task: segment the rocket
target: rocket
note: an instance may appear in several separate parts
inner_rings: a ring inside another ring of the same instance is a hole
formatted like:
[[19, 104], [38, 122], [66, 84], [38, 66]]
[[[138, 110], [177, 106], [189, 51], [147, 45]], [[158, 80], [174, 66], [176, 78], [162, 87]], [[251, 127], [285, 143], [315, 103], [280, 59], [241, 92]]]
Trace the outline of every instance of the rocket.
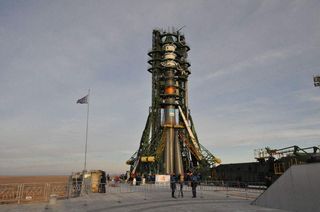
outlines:
[[148, 54], [151, 58], [147, 61], [151, 66], [147, 69], [152, 75], [152, 95], [151, 104], [147, 121], [141, 137], [139, 148], [126, 163], [131, 166], [130, 168], [131, 174], [139, 173], [150, 174], [170, 174], [183, 175], [188, 170], [193, 170], [199, 168], [204, 168], [209, 169], [217, 163], [217, 158], [214, 156], [199, 143], [188, 105], [188, 77], [192, 72], [189, 70], [190, 64], [187, 60], [189, 47], [186, 43], [184, 35], [179, 30], [171, 29], [173, 31], [153, 30], [152, 39], [152, 49]]
[[175, 51], [176, 47], [173, 43], [173, 38], [170, 36], [166, 36], [163, 47], [164, 54], [163, 58], [163, 62], [161, 64], [164, 68], [165, 81], [164, 84], [164, 101], [165, 105], [164, 110], [164, 126], [166, 127], [165, 134], [164, 165], [164, 171], [166, 174], [170, 174], [174, 173], [178, 175], [180, 174], [183, 175], [183, 167], [180, 146], [177, 133], [175, 130], [176, 122], [176, 99], [178, 91], [178, 87], [176, 87], [175, 75], [177, 64], [175, 61], [176, 57]]

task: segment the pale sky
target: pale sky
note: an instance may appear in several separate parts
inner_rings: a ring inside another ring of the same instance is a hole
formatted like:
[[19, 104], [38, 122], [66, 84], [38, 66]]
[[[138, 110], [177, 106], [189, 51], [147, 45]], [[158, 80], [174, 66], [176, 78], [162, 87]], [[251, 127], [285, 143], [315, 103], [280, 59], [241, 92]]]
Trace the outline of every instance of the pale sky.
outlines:
[[189, 78], [190, 107], [200, 143], [225, 163], [233, 163], [254, 161], [253, 149], [266, 147], [281, 148], [293, 145], [304, 147], [320, 145], [320, 89], [313, 86], [313, 75], [320, 73], [320, 0], [296, 0], [227, 0], [223, 1], [177, 0], [97, 1], [1, 0], [0, 5], [0, 103], [0, 175], [22, 175], [69, 174], [83, 169], [86, 120], [86, 105], [76, 104], [76, 100], [86, 95], [87, 91], [91, 87], [88, 148], [88, 169], [101, 169], [111, 173], [122, 173], [130, 168], [124, 163], [137, 150], [151, 102], [151, 74], [147, 72], [147, 54], [151, 47], [153, 28], [186, 27], [182, 30], [190, 47], [189, 58], [192, 73]]

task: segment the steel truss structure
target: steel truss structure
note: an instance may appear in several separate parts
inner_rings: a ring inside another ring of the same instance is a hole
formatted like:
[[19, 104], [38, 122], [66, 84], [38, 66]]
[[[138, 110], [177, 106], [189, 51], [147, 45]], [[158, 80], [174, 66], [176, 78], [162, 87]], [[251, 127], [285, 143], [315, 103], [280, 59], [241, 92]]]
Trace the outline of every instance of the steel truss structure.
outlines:
[[200, 144], [195, 129], [188, 105], [188, 78], [191, 73], [189, 68], [190, 64], [187, 60], [188, 55], [187, 53], [190, 49], [185, 40], [185, 36], [178, 30], [172, 29], [171, 33], [163, 30], [153, 30], [152, 45], [152, 49], [148, 54], [151, 58], [148, 62], [151, 66], [148, 70], [152, 75], [152, 102], [147, 120], [140, 142], [139, 148], [126, 163], [131, 166], [130, 170], [132, 174], [169, 174], [173, 173], [182, 175], [188, 171], [196, 170], [198, 171], [210, 169], [221, 161], [213, 155], [205, 148]]

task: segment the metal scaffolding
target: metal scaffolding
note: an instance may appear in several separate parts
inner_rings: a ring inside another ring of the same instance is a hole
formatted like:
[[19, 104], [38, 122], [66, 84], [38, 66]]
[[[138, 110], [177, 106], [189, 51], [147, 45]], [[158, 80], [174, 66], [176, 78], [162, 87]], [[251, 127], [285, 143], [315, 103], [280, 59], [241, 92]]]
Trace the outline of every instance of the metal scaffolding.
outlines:
[[148, 54], [151, 58], [148, 62], [151, 66], [148, 70], [152, 75], [152, 103], [150, 108], [148, 118], [140, 142], [139, 148], [127, 162], [131, 167], [130, 169], [131, 173], [150, 174], [183, 174], [189, 171], [195, 171], [208, 170], [221, 161], [214, 156], [206, 149], [200, 145], [190, 113], [188, 106], [188, 77], [191, 73], [189, 69], [190, 64], [187, 60], [189, 47], [186, 43], [184, 35], [178, 30], [172, 29], [173, 31], [153, 30], [152, 49]]

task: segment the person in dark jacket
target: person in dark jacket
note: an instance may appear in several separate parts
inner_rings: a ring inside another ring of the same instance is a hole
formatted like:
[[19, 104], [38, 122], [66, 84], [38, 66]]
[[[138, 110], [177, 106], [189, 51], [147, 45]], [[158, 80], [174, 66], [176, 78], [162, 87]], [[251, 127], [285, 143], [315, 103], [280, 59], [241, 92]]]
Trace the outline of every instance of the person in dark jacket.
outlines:
[[192, 198], [196, 198], [196, 188], [198, 184], [198, 179], [197, 175], [196, 175], [192, 173], [190, 175], [191, 180], [192, 194], [193, 195]]
[[177, 178], [176, 180], [176, 176], [174, 173], [170, 175], [170, 186], [171, 190], [172, 198], [176, 198], [175, 195], [176, 186]]
[[101, 193], [106, 193], [106, 188], [105, 190], [106, 186], [106, 178], [105, 173], [103, 173], [100, 179], [99, 190], [98, 192]]

